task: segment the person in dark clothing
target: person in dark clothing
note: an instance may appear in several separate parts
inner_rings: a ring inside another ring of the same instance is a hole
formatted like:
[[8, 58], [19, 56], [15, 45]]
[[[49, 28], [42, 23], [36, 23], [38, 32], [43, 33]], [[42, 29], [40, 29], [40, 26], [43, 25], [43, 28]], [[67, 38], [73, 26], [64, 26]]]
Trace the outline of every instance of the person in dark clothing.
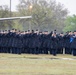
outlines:
[[76, 31], [74, 31], [74, 35], [72, 36], [70, 40], [71, 44], [72, 52], [73, 56], [76, 56]]
[[64, 43], [64, 38], [63, 40], [64, 34], [62, 33], [61, 32], [58, 36], [58, 48], [57, 52], [58, 54], [62, 54], [63, 53]]
[[58, 43], [58, 38], [56, 34], [56, 32], [53, 32], [51, 39], [53, 40], [51, 40], [52, 46], [51, 44], [52, 53], [55, 57], [57, 53]]
[[70, 54], [70, 36], [68, 31], [64, 36], [63, 39], [64, 37], [64, 44], [65, 50], [65, 54]]
[[45, 31], [42, 36], [43, 41], [42, 39], [43, 45], [42, 43], [43, 50], [43, 54], [48, 54], [48, 31]]
[[40, 39], [39, 30], [37, 29], [34, 34], [34, 54], [39, 54], [39, 50], [41, 43], [40, 45], [40, 41], [39, 37]]

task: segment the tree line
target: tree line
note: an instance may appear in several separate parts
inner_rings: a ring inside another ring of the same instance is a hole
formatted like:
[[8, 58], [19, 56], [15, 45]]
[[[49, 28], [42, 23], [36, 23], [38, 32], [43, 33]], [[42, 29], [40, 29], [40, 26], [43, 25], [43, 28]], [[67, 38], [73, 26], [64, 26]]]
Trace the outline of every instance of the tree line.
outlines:
[[[68, 16], [68, 12], [67, 8], [63, 7], [65, 6], [60, 3], [58, 3], [54, 0], [47, 0], [49, 1], [45, 0], [19, 0], [19, 3], [16, 8], [17, 8], [17, 11], [13, 12], [12, 10], [11, 14], [12, 18], [14, 16], [27, 16], [32, 15], [33, 18], [30, 20], [23, 19], [21, 20], [12, 20], [4, 21], [0, 21], [0, 29], [9, 29], [14, 28], [22, 30], [27, 30], [31, 28], [32, 29], [39, 29], [41, 31], [47, 30], [50, 31], [55, 30], [55, 29], [60, 32], [61, 31], [63, 31], [74, 30], [75, 26], [74, 28], [75, 24], [75, 21], [74, 21], [76, 17], [75, 15], [71, 17], [72, 16]], [[10, 11], [8, 7], [9, 6], [4, 5], [6, 6], [0, 6], [0, 18], [9, 17], [10, 15]], [[32, 6], [31, 8], [29, 7]]]

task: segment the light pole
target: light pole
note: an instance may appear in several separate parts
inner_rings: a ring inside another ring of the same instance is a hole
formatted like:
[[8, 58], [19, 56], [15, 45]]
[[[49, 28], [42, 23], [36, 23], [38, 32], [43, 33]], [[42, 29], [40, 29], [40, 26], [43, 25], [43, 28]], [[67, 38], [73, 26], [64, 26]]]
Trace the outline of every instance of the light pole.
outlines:
[[11, 0], [10, 1], [10, 18], [11, 16]]
[[[9, 0], [9, 6], [10, 4], [9, 9], [9, 16], [12, 17], [11, 8], [11, 0]], [[12, 24], [10, 20], [9, 25], [9, 27], [7, 28], [11, 29], [11, 24]]]
[[[31, 14], [33, 6], [31, 4], [29, 7], [30, 11], [30, 15], [33, 15]], [[30, 19], [29, 26], [29, 30], [31, 30], [31, 21]]]

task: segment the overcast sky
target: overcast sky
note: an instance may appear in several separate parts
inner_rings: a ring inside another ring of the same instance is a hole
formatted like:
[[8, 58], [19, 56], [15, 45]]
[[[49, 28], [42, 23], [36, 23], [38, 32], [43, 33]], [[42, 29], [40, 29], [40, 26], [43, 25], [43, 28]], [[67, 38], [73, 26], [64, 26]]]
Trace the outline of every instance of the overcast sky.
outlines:
[[[55, 1], [59, 2], [64, 5], [64, 7], [68, 9], [70, 13], [70, 15], [75, 14], [76, 14], [76, 0], [57, 0]], [[0, 0], [0, 7], [2, 5], [6, 5], [10, 6], [9, 2], [11, 1], [9, 0]], [[19, 0], [12, 0], [12, 10], [16, 10], [16, 6], [19, 2]]]

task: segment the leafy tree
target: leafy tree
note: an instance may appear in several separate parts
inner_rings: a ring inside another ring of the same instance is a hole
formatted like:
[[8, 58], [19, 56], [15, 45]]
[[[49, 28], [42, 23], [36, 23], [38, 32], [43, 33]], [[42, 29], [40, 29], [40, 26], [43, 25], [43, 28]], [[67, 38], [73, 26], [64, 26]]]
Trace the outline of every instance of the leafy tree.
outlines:
[[[41, 30], [50, 30], [57, 29], [58, 31], [62, 31], [62, 30], [65, 25], [65, 20], [68, 13], [67, 9], [63, 7], [64, 6], [59, 3], [57, 4], [55, 0], [49, 0], [49, 2], [46, 0], [20, 0], [20, 2], [18, 6], [17, 7], [17, 8], [19, 12], [20, 17], [21, 16], [32, 15], [33, 17], [32, 21], [31, 19], [32, 29], [36, 29], [37, 28]], [[29, 7], [31, 4], [33, 7], [31, 10]], [[21, 25], [23, 23], [24, 24], [22, 20]], [[25, 24], [26, 26], [26, 21]]]
[[[9, 9], [7, 5], [3, 5], [5, 6], [0, 6], [0, 18], [10, 17], [10, 13]], [[0, 29], [8, 29], [12, 28], [13, 22], [14, 21], [8, 21], [10, 20], [6, 21], [0, 21]]]
[[66, 25], [63, 30], [65, 32], [69, 31], [73, 31], [76, 30], [76, 15], [72, 15], [74, 16], [68, 16], [65, 22], [66, 24]]

